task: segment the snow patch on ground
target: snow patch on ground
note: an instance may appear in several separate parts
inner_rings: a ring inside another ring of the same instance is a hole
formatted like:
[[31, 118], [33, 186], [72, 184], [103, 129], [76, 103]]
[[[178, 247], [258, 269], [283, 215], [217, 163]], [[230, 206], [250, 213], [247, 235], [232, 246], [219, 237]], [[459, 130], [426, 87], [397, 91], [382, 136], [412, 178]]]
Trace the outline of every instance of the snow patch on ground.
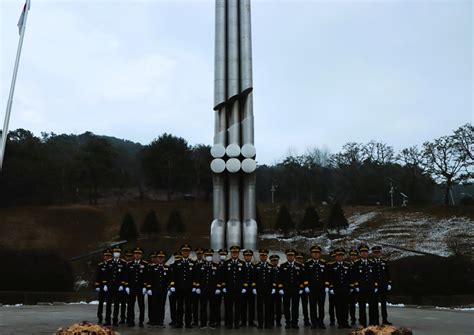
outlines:
[[[343, 237], [330, 240], [326, 232], [322, 232], [318, 235], [312, 236], [304, 236], [300, 235], [288, 236], [276, 233], [263, 234], [259, 237], [275, 245], [271, 248], [280, 248], [293, 247], [305, 251], [312, 245], [316, 244], [321, 246], [326, 254], [335, 246], [342, 246], [347, 249], [358, 245], [363, 242], [372, 245], [381, 243], [446, 257], [452, 254], [447, 242], [450, 237], [454, 238], [469, 248], [474, 245], [474, 221], [468, 218], [462, 217], [438, 218], [417, 212], [413, 213], [396, 213], [388, 211], [373, 211], [364, 213], [356, 213], [348, 218], [349, 227], [340, 231]], [[387, 255], [391, 260], [420, 254], [386, 247]]]

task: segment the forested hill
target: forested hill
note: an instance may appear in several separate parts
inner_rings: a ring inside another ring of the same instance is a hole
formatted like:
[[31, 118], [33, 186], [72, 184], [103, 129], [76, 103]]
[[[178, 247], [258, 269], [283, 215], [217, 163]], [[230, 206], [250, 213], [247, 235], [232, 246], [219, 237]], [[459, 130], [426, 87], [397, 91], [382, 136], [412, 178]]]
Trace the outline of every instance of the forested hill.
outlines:
[[[108, 136], [98, 135], [88, 132], [78, 135], [43, 133], [39, 137], [27, 130], [17, 129], [9, 133], [3, 171], [0, 172], [0, 207], [31, 205], [64, 205], [79, 204], [98, 205], [133, 200], [169, 200], [183, 198], [195, 198], [206, 201], [210, 199], [212, 191], [212, 178], [209, 166], [211, 160], [210, 146], [202, 144], [190, 145], [184, 138], [165, 133], [146, 145]], [[427, 141], [421, 147], [413, 146], [396, 152], [390, 144], [374, 141], [365, 144], [350, 142], [343, 146], [340, 152], [331, 153], [308, 142], [308, 151], [301, 155], [290, 155], [273, 165], [259, 165], [257, 169], [257, 198], [259, 202], [269, 202], [273, 191], [277, 203], [319, 204], [325, 202], [339, 202], [345, 205], [357, 205], [390, 204], [391, 199], [389, 191], [393, 190], [394, 205], [401, 205], [405, 196], [411, 205], [435, 203], [472, 202], [469, 185], [474, 175], [474, 127], [470, 124], [465, 124], [446, 136]]]

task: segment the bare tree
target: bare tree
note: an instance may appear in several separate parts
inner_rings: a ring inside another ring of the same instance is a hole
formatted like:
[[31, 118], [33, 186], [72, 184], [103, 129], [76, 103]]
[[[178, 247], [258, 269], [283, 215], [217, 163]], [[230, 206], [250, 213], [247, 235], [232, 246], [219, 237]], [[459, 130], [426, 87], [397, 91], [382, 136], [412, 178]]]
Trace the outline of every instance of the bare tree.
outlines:
[[457, 146], [461, 153], [465, 154], [466, 164], [466, 168], [467, 178], [474, 178], [474, 127], [471, 123], [467, 123], [456, 130], [454, 132], [455, 145]]
[[373, 141], [371, 141], [364, 146], [363, 146], [362, 150], [364, 154], [366, 160], [368, 160], [373, 163], [379, 164], [380, 165], [384, 165], [394, 161], [394, 151], [393, 147], [385, 143]]
[[317, 147], [308, 147], [305, 154], [305, 159], [306, 165], [325, 167], [329, 167], [331, 164], [331, 154], [328, 148], [324, 147], [323, 148]]
[[423, 157], [426, 170], [438, 181], [444, 183], [445, 187], [444, 204], [449, 206], [449, 197], [452, 186], [456, 183], [466, 178], [466, 176], [461, 173], [466, 166], [466, 155], [461, 152], [458, 145], [456, 145], [455, 136], [443, 136], [431, 142], [425, 142], [423, 145]]

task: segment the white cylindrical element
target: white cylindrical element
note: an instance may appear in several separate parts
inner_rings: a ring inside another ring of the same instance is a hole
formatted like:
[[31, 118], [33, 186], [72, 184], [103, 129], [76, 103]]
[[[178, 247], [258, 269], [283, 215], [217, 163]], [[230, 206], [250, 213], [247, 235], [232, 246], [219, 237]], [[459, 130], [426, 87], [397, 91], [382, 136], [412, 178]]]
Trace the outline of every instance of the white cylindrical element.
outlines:
[[240, 202], [240, 180], [239, 175], [235, 174], [229, 175], [228, 194], [229, 195], [228, 202], [229, 210], [228, 210], [227, 233], [227, 247], [234, 245], [241, 246], [241, 237]]
[[257, 238], [258, 230], [257, 232], [256, 213], [256, 174], [254, 173], [243, 175], [243, 178], [243, 236], [243, 244], [244, 248], [255, 250], [257, 247]]
[[241, 92], [245, 94], [251, 91], [253, 87], [252, 78], [252, 51], [251, 28], [251, 7], [250, 0], [240, 0], [240, 6], [239, 10], [240, 20], [240, 57], [241, 83]]
[[256, 162], [254, 159], [250, 158], [247, 158], [242, 161], [241, 166], [242, 170], [246, 173], [251, 173], [255, 172], [256, 168]]
[[225, 228], [226, 206], [225, 177], [221, 174], [213, 174], [213, 207], [214, 219], [211, 224], [210, 231], [210, 240], [211, 248], [217, 250], [225, 246]]
[[223, 159], [219, 158], [217, 158], [212, 160], [210, 165], [212, 173], [216, 173], [218, 174], [224, 172], [226, 168], [226, 163]]
[[227, 9], [226, 0], [216, 0], [215, 15], [215, 62], [214, 71], [215, 69], [214, 78], [214, 109], [220, 109], [223, 104], [225, 104], [227, 96], [226, 87], [226, 61], [227, 57], [226, 50], [226, 14]]
[[241, 150], [239, 145], [235, 143], [231, 143], [233, 144], [229, 144], [225, 150], [226, 155], [229, 157], [239, 157], [241, 153]]
[[240, 60], [239, 49], [239, 23], [238, 0], [227, 0], [227, 98], [232, 101], [239, 93], [240, 83], [239, 76], [239, 64]]
[[254, 145], [250, 143], [247, 143], [242, 146], [241, 151], [242, 155], [246, 158], [251, 158], [255, 157], [256, 153], [256, 150]]
[[241, 162], [236, 158], [231, 158], [229, 159], [228, 159], [225, 165], [226, 169], [231, 173], [235, 173], [241, 170]]
[[218, 143], [211, 147], [211, 156], [214, 158], [222, 158], [226, 153], [226, 149], [222, 143]]
[[[215, 158], [220, 158], [224, 156], [226, 143], [227, 125], [227, 115], [226, 102], [227, 98], [226, 81], [226, 63], [227, 59], [226, 50], [226, 23], [227, 9], [226, 0], [216, 0], [215, 23], [215, 62], [214, 93], [215, 125], [214, 145], [214, 150], [211, 149], [211, 154]], [[227, 200], [225, 183], [226, 178], [222, 173], [225, 169], [225, 162], [221, 159], [215, 159], [211, 164], [211, 169], [214, 173], [213, 176], [213, 218], [210, 229], [210, 244], [212, 248], [216, 250], [225, 247], [226, 204]]]

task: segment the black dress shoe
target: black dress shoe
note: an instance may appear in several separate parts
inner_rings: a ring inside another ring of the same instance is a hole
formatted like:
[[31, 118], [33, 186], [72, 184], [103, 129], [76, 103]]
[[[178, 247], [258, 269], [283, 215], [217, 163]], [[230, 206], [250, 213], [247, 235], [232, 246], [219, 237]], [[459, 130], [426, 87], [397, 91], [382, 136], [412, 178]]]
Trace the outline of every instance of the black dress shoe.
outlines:
[[316, 329], [319, 327], [315, 324], [313, 324], [312, 326], [311, 324], [311, 329]]
[[110, 322], [106, 322], [102, 325], [106, 327], [112, 326], [111, 325], [111, 323]]
[[127, 322], [123, 319], [121, 320], [120, 320], [119, 324], [124, 324]]
[[129, 323], [128, 322], [127, 327], [135, 327], [135, 323]]
[[293, 324], [291, 328], [294, 329], [299, 329], [299, 327], [296, 323], [294, 326]]
[[276, 325], [276, 327], [282, 327], [282, 326], [281, 322], [277, 322]]
[[325, 329], [326, 329], [326, 327], [322, 321], [318, 326], [320, 327], [318, 328]]
[[332, 320], [330, 323], [330, 326], [334, 326], [335, 324], [334, 320], [333, 322]]
[[248, 326], [251, 327], [256, 327], [257, 326], [255, 322], [249, 322]]
[[143, 322], [139, 322], [139, 327], [142, 328], [144, 327], [144, 323]]
[[192, 324], [187, 324], [186, 323], [185, 328], [189, 329], [193, 328]]
[[268, 329], [272, 329], [272, 326], [270, 325], [265, 325], [265, 327], [263, 328]]
[[263, 325], [259, 324], [257, 327], [257, 329], [263, 329]]
[[311, 326], [311, 323], [308, 321], [304, 321], [304, 326], [307, 327]]
[[118, 327], [119, 323], [118, 325], [118, 322], [113, 322], [113, 326], [116, 327]]
[[381, 323], [384, 325], [392, 325], [392, 323], [387, 320], [385, 320]]

